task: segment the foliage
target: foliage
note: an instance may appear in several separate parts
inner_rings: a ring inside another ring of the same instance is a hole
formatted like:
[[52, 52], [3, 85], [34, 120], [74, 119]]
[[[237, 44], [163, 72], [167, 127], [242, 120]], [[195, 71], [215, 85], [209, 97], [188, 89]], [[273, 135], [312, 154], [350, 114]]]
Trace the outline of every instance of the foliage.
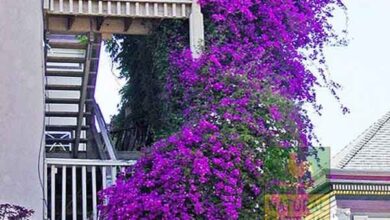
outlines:
[[[308, 60], [315, 62], [324, 68], [325, 61], [322, 55], [324, 45], [338, 39], [328, 21], [335, 7], [344, 7], [339, 0], [313, 0], [307, 1], [285, 0], [199, 0], [206, 18], [206, 47], [201, 58], [193, 60], [185, 40], [186, 32], [171, 33], [166, 43], [169, 49], [166, 85], [169, 102], [177, 104], [182, 112], [183, 123], [177, 132], [164, 139], [157, 141], [132, 168], [122, 175], [114, 186], [102, 192], [102, 196], [108, 199], [109, 203], [100, 207], [104, 215], [109, 219], [259, 219], [267, 214], [264, 208], [264, 197], [268, 195], [281, 194], [304, 195], [310, 176], [305, 167], [306, 156], [314, 153], [311, 144], [313, 140], [312, 125], [302, 107], [304, 103], [316, 104], [314, 85], [322, 82], [303, 64]], [[327, 83], [333, 91], [337, 88], [337, 84]], [[321, 78], [327, 82], [326, 76], [322, 73]]]
[[167, 44], [168, 40], [174, 33], [173, 31], [183, 29], [183, 21], [171, 21], [167, 20], [162, 22], [151, 35], [145, 36], [137, 36], [117, 35], [111, 40], [107, 42], [107, 48], [114, 62], [119, 64], [120, 73], [120, 77], [126, 79], [127, 83], [121, 90], [122, 100], [120, 105], [119, 112], [112, 120], [113, 130], [135, 128], [144, 133], [147, 131], [150, 139], [154, 139], [167, 136], [177, 130], [182, 121], [178, 108], [177, 103], [169, 102], [165, 88], [164, 90], [169, 63], [168, 58], [169, 49]]
[[30, 210], [20, 206], [8, 204], [0, 204], [0, 220], [20, 220], [27, 219], [33, 215], [34, 211], [32, 210]]
[[76, 35], [76, 38], [81, 44], [87, 46], [85, 45], [89, 45], [88, 44], [89, 39], [87, 35]]

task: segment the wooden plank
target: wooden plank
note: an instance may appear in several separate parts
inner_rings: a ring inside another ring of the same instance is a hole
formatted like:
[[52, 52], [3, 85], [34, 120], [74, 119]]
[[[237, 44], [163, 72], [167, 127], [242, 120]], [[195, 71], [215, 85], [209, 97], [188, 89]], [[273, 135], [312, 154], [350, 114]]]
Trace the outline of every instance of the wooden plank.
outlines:
[[100, 31], [103, 23], [104, 21], [104, 17], [96, 17], [96, 27], [97, 31]]
[[66, 49], [86, 49], [88, 45], [82, 44], [79, 42], [72, 42], [54, 41], [49, 41], [49, 44], [51, 48]]
[[62, 63], [83, 63], [85, 62], [85, 58], [83, 57], [68, 57], [52, 56], [48, 56], [47, 58], [47, 62]]
[[78, 11], [81, 15], [83, 12], [83, 2], [84, 1], [80, 0], [79, 0], [78, 4], [79, 2], [78, 7]]
[[94, 112], [96, 116], [96, 120], [98, 124], [103, 138], [104, 144], [106, 148], [105, 148], [111, 160], [116, 160], [117, 158], [115, 150], [109, 135], [108, 129], [106, 127], [106, 123], [104, 119], [103, 115], [98, 104], [95, 101], [94, 106]]
[[[79, 117], [79, 112], [75, 112], [59, 111], [46, 111], [45, 114], [46, 117]], [[83, 117], [86, 117], [91, 115], [91, 112], [86, 112], [84, 113], [83, 111]], [[81, 126], [80, 127], [81, 129]]]
[[106, 168], [104, 165], [102, 168], [102, 188], [105, 189], [106, 189], [107, 185], [107, 181], [106, 183], [107, 179], [106, 172]]
[[107, 11], [108, 15], [111, 15], [112, 11], [111, 6], [111, 1], [107, 1]]
[[117, 160], [117, 161], [110, 160], [90, 159], [67, 159], [51, 158], [47, 158], [45, 163], [52, 165], [60, 165], [89, 166], [124, 166], [128, 167], [133, 165], [136, 164], [136, 161], [121, 161]]
[[59, 0], [59, 8], [60, 12], [64, 12], [64, 6], [63, 8], [64, 5], [63, 0]]
[[66, 23], [66, 27], [68, 31], [71, 30], [75, 20], [75, 17], [73, 16], [67, 16]]
[[55, 190], [56, 192], [55, 187], [55, 179], [56, 169], [55, 165], [52, 165], [51, 168], [51, 220], [55, 220]]
[[[53, 143], [64, 143], [62, 144], [69, 143], [74, 143], [75, 139], [67, 139], [53, 138], [49, 138], [51, 139], [46, 139], [46, 143], [48, 144]], [[81, 143], [87, 143], [88, 141], [87, 139], [83, 138], [82, 138], [78, 141]]]
[[[45, 89], [48, 90], [55, 90], [72, 91], [81, 90], [81, 86], [75, 85], [57, 85], [47, 84], [49, 85], [45, 85]], [[86, 88], [89, 90], [94, 90], [95, 88], [95, 86], [90, 85]]]
[[[68, 131], [75, 130], [76, 128], [76, 126], [68, 125], [46, 125], [45, 127], [47, 132], [48, 131]], [[85, 126], [82, 126], [82, 130], [86, 130], [90, 128], [90, 126], [86, 125], [88, 126], [83, 125]]]
[[[45, 100], [47, 104], [79, 104], [80, 100], [79, 99], [65, 98], [46, 98]], [[95, 102], [94, 101], [94, 99], [86, 99], [86, 102], [91, 103]]]
[[50, 11], [53, 11], [54, 9], [54, 0], [50, 0]]
[[116, 166], [112, 166], [111, 169], [112, 181], [112, 185], [114, 185], [117, 179], [117, 167]]
[[61, 208], [62, 220], [65, 220], [66, 218], [66, 176], [67, 178], [66, 173], [66, 168], [68, 167], [64, 166], [62, 168], [62, 195]]
[[88, 0], [88, 13], [91, 14], [92, 14], [92, 0]]
[[94, 166], [92, 166], [92, 171], [91, 169], [92, 175], [92, 201], [93, 213], [92, 211], [93, 216], [93, 220], [97, 220], [97, 199], [96, 178], [96, 167]]
[[86, 170], [86, 166], [82, 166], [82, 218], [83, 220], [87, 220], [87, 185]]
[[84, 73], [82, 72], [66, 71], [58, 71], [48, 70], [45, 75], [47, 76], [56, 77], [83, 77]]
[[[72, 153], [70, 152], [63, 151], [59, 152], [46, 152], [46, 159], [73, 159]], [[87, 159], [87, 155], [86, 151], [80, 151], [79, 154], [79, 158]]]
[[94, 126], [91, 127], [91, 132], [96, 143], [98, 150], [98, 151], [100, 158], [101, 159], [105, 160], [108, 159], [108, 158], [104, 150], [105, 148], [105, 147], [101, 139], [101, 137], [99, 133], [97, 131], [96, 127]]
[[77, 158], [78, 150], [80, 141], [81, 133], [81, 129], [83, 121], [84, 115], [84, 107], [87, 96], [88, 91], [88, 87], [90, 68], [91, 64], [92, 52], [92, 43], [94, 42], [94, 38], [93, 33], [89, 33], [89, 42], [87, 51], [86, 55], [86, 59], [84, 71], [84, 75], [82, 83], [82, 87], [80, 92], [80, 96], [79, 109], [77, 120], [77, 127], [75, 133], [75, 143], [73, 149], [73, 154], [74, 158]]
[[73, 0], [69, 0], [69, 12], [72, 13], [73, 13]]
[[132, 19], [130, 18], [124, 18], [123, 22], [124, 20], [124, 30], [122, 31], [127, 32], [128, 32], [130, 28], [132, 21]]
[[72, 166], [72, 218], [73, 220], [77, 220], [77, 196], [76, 173], [76, 166]]

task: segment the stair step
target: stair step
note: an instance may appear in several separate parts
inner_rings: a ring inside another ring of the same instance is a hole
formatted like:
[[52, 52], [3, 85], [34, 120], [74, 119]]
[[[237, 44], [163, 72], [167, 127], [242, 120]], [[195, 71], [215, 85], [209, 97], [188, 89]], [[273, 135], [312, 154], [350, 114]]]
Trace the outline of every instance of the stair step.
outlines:
[[50, 76], [67, 77], [84, 77], [84, 72], [73, 72], [59, 71], [47, 70], [46, 72], [46, 76]]
[[[51, 104], [78, 104], [80, 103], [80, 99], [63, 98], [46, 98], [46, 103]], [[87, 104], [88, 103], [91, 103], [95, 100], [91, 99], [86, 99]]]
[[79, 42], [72, 42], [56, 41], [49, 41], [49, 44], [51, 48], [69, 49], [86, 49], [87, 47], [88, 46]]
[[[76, 130], [77, 128], [77, 126], [75, 125], [47, 125], [45, 126], [47, 131], [69, 131]], [[86, 125], [81, 127], [82, 130], [86, 130], [90, 128], [90, 126]]]
[[[69, 91], [76, 90], [81, 90], [82, 87], [79, 85], [50, 85], [50, 84], [45, 86], [46, 90], [65, 90]], [[86, 88], [90, 89], [94, 89], [96, 87], [94, 86], [89, 86]]]
[[85, 58], [83, 57], [66, 57], [48, 56], [46, 61], [48, 62], [63, 63], [83, 63], [85, 62]]
[[[46, 76], [70, 77], [84, 77], [84, 72], [68, 71], [61, 71], [47, 70], [46, 72]], [[91, 76], [95, 76], [96, 74], [96, 72], [90, 72], [89, 75]]]
[[[54, 138], [49, 138], [51, 139], [46, 139], [46, 144], [55, 143], [55, 142], [60, 143], [74, 143], [75, 141], [75, 139], [74, 138], [70, 139], [66, 139]], [[88, 139], [82, 138], [80, 139], [80, 143], [87, 143], [88, 141]]]
[[45, 86], [46, 90], [81, 90], [81, 86], [77, 85], [47, 85]]
[[[78, 117], [79, 113], [80, 112], [75, 112], [59, 111], [46, 111], [45, 114], [46, 117]], [[91, 112], [84, 112], [84, 117], [92, 115], [91, 114]]]

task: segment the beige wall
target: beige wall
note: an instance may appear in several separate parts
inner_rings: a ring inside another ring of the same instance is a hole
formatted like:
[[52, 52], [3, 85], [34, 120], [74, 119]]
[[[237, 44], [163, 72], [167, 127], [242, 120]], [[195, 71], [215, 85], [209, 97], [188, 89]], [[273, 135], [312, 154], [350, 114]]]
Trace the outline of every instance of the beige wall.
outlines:
[[42, 36], [43, 30], [42, 19], [41, 0], [0, 0], [0, 7], [0, 203], [7, 202], [17, 204], [33, 209], [36, 213], [33, 219], [42, 219], [43, 196], [38, 176], [42, 171], [38, 172], [38, 163], [42, 165], [42, 159], [38, 162], [43, 126], [43, 106], [42, 67], [43, 59]]

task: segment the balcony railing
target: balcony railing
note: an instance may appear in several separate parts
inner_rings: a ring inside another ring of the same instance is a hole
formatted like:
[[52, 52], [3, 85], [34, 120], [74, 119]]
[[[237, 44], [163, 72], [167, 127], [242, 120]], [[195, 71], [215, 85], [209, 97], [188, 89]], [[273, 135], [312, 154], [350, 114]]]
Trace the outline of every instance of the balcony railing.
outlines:
[[45, 0], [45, 8], [49, 14], [68, 15], [102, 16], [115, 17], [131, 17], [170, 18], [189, 18], [191, 11], [192, 0]]
[[45, 161], [45, 172], [44, 176], [45, 182], [45, 199], [46, 203], [45, 218], [53, 220], [58, 219], [81, 219], [85, 220], [90, 219], [98, 220], [98, 212], [97, 207], [98, 201], [97, 192], [115, 183], [117, 174], [135, 163], [135, 161], [114, 161], [92, 160], [70, 159], [51, 159], [47, 158]]

